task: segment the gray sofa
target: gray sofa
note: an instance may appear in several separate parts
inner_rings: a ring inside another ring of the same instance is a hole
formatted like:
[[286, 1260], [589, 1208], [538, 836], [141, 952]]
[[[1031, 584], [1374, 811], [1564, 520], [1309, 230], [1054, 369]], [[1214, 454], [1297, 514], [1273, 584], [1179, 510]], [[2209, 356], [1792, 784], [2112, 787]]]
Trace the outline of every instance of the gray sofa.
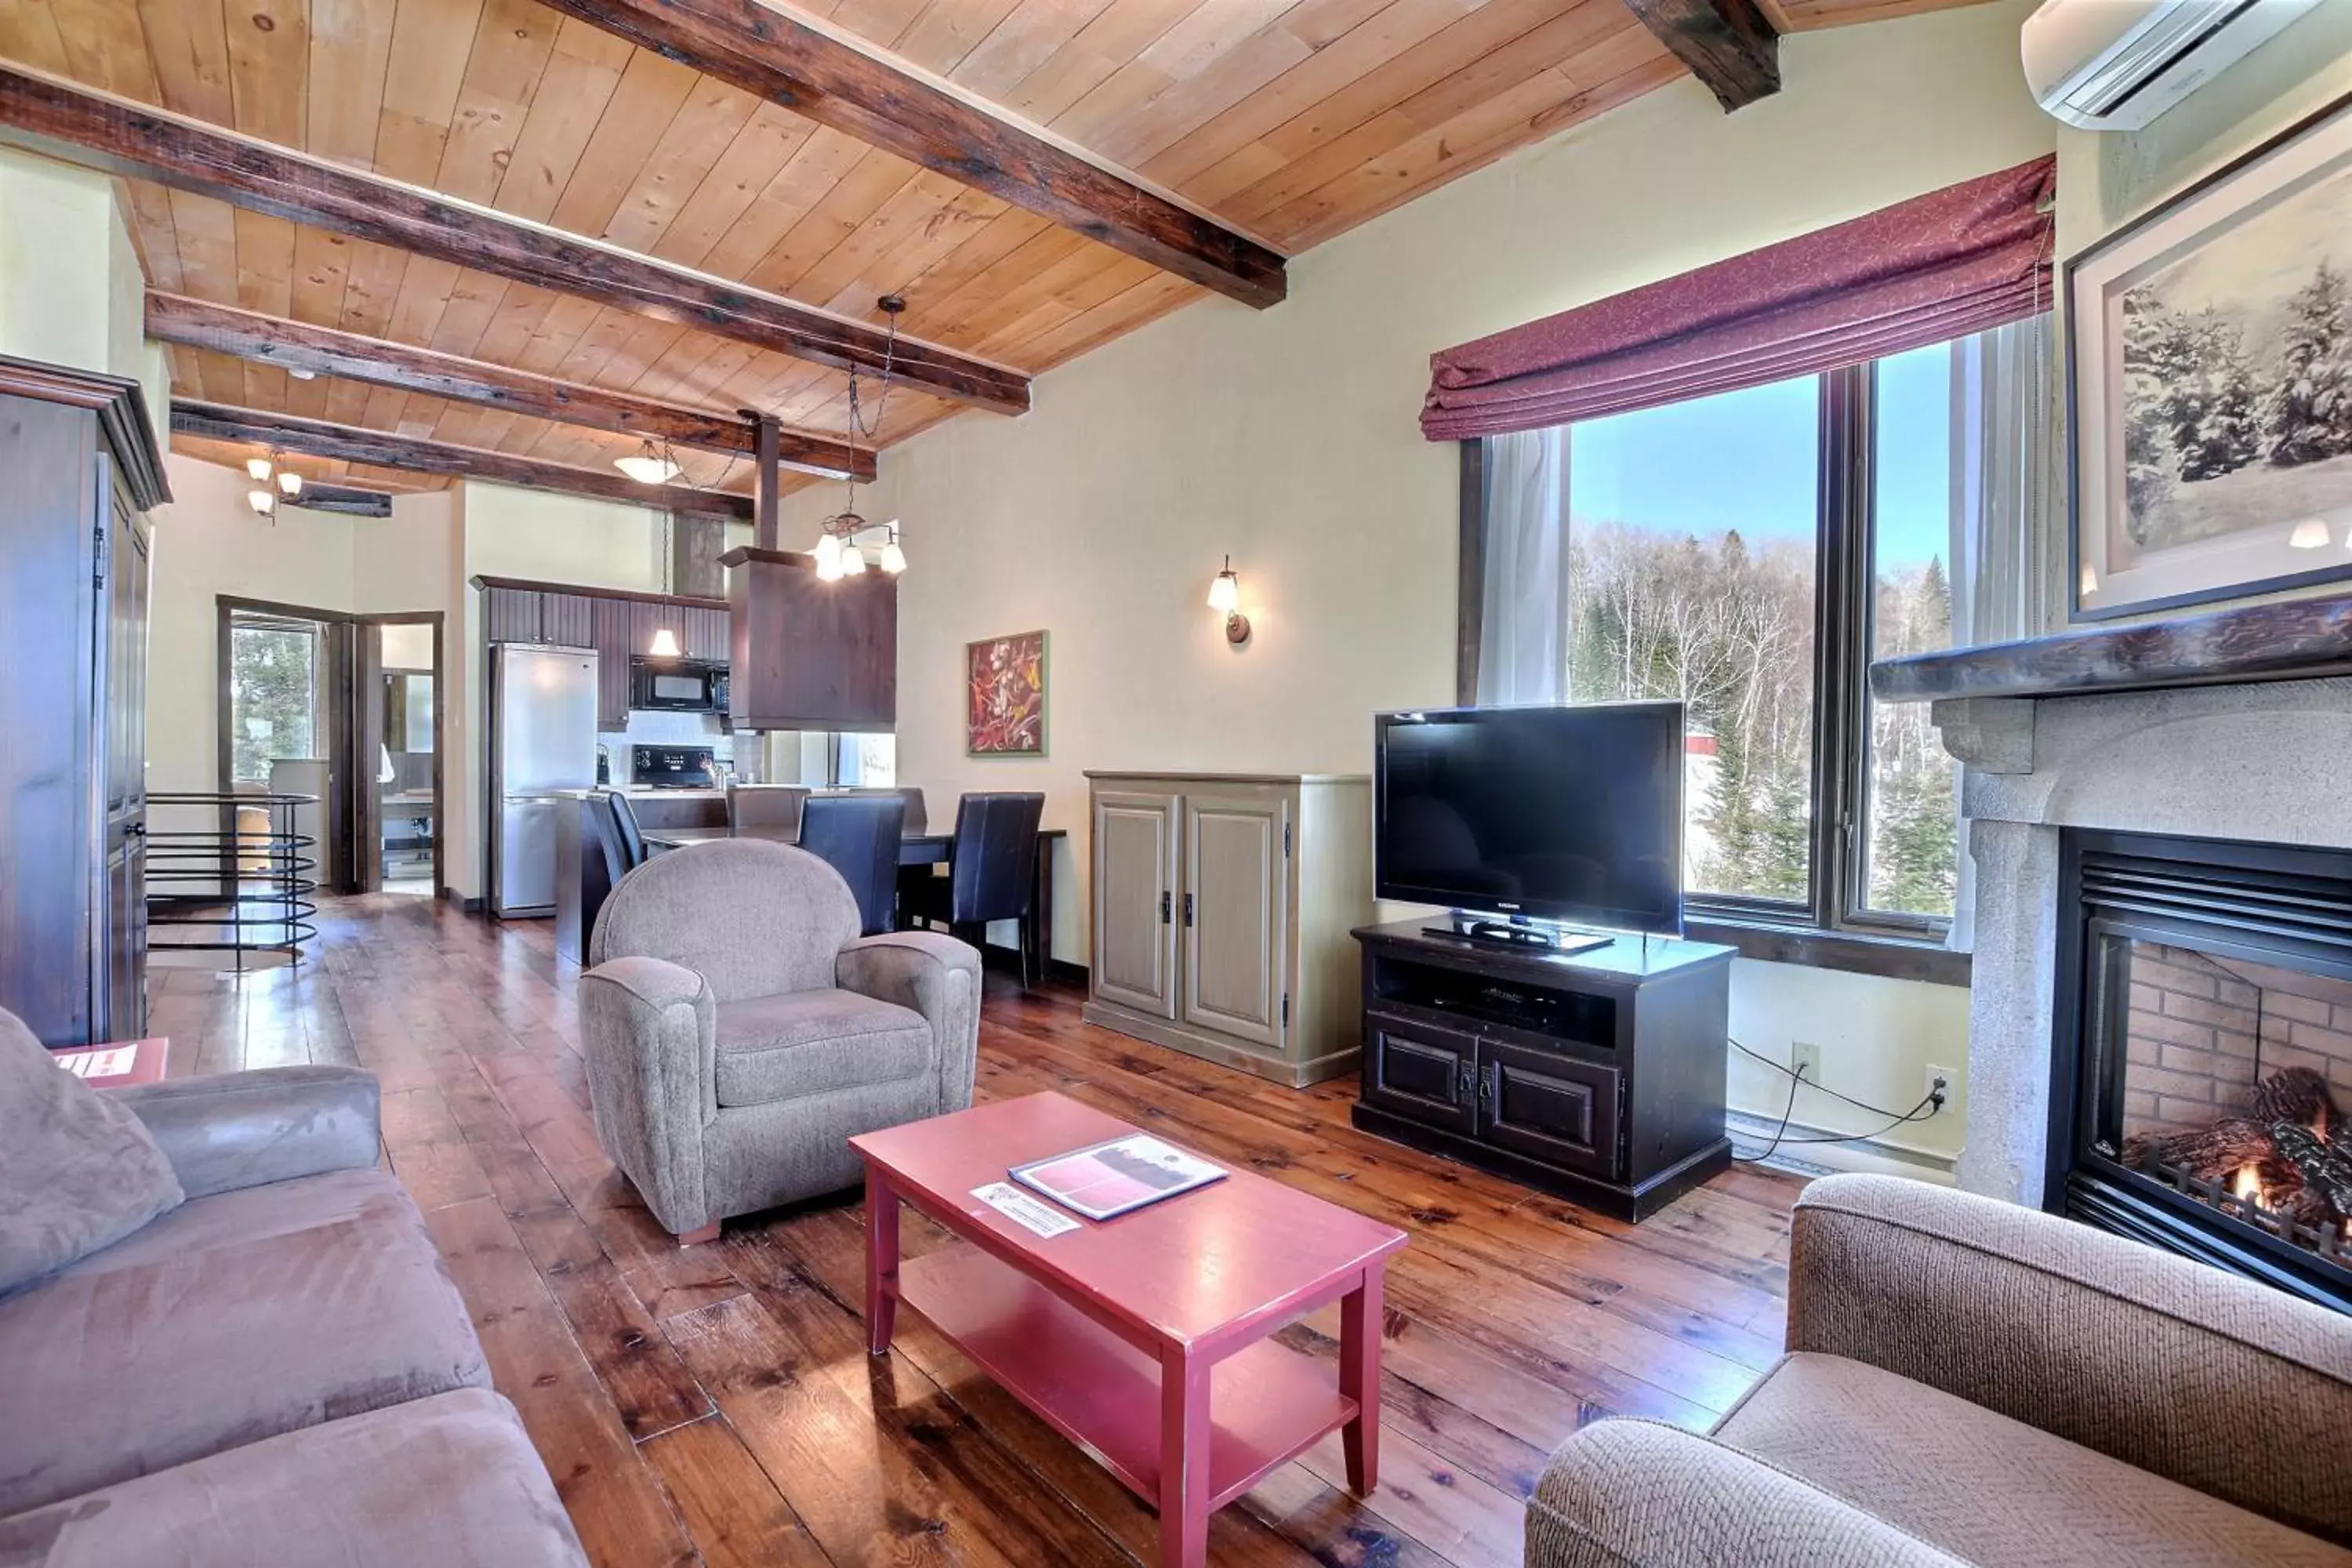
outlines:
[[688, 1243], [716, 1237], [719, 1220], [851, 1187], [862, 1178], [848, 1137], [968, 1107], [972, 1094], [979, 1021], [980, 955], [964, 942], [922, 931], [861, 937], [858, 906], [842, 877], [814, 855], [772, 842], [732, 838], [668, 850], [627, 875], [599, 911], [578, 996], [593, 1112], [600, 1142], [663, 1226]]
[[1890, 1176], [1837, 1175], [1810, 1184], [1794, 1212], [1787, 1356], [1706, 1436], [1643, 1420], [1608, 1420], [1584, 1428], [1556, 1454], [1528, 1504], [1525, 1562], [1532, 1568], [1721, 1564], [1741, 1568], [1958, 1568], [1964, 1564], [2352, 1565], [2352, 1320], [2260, 1284], [2038, 1211]]
[[293, 1067], [179, 1080], [118, 1090], [167, 1159], [184, 1198], [124, 1237], [0, 1297], [0, 1568], [163, 1563], [196, 1568], [241, 1564], [574, 1566], [587, 1562], [552, 1485], [510, 1405], [495, 1393], [467, 1310], [400, 1183], [378, 1168], [378, 1088], [372, 1075], [341, 1067]]

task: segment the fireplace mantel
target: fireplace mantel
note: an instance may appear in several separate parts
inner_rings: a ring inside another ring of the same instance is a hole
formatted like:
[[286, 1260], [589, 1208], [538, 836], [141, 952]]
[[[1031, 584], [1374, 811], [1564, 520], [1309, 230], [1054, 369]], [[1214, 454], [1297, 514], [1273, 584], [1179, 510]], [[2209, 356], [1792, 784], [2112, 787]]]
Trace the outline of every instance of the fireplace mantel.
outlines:
[[2352, 673], [2352, 592], [2263, 604], [2151, 621], [2096, 626], [2032, 638], [1881, 661], [1870, 668], [1871, 688], [1877, 700], [1887, 702], [2083, 695], [2299, 679]]

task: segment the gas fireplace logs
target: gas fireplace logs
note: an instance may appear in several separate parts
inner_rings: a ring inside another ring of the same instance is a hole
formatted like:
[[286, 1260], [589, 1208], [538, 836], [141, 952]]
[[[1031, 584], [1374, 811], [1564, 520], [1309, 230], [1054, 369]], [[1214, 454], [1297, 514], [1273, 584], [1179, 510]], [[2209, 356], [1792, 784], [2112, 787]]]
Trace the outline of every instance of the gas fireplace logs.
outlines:
[[2223, 1118], [2200, 1130], [2182, 1133], [2135, 1135], [2125, 1142], [2125, 1163], [2156, 1175], [2185, 1178], [2184, 1190], [2227, 1193], [2220, 1206], [2279, 1216], [2292, 1239], [2294, 1227], [2305, 1227], [2336, 1241], [2352, 1235], [2352, 1125], [2334, 1101], [2326, 1080], [2316, 1072], [2298, 1066], [2274, 1073], [2252, 1091], [2246, 1114]]

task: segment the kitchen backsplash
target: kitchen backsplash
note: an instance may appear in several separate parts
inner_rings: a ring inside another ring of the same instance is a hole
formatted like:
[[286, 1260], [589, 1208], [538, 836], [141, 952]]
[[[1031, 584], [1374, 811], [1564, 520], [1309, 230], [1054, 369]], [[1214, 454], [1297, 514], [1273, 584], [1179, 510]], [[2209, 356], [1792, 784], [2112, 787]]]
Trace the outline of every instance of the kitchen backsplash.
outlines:
[[631, 710], [625, 731], [602, 731], [597, 743], [607, 749], [616, 773], [625, 768], [632, 745], [688, 745], [710, 747], [719, 761], [732, 763], [733, 736], [724, 730], [716, 715], [650, 710]]

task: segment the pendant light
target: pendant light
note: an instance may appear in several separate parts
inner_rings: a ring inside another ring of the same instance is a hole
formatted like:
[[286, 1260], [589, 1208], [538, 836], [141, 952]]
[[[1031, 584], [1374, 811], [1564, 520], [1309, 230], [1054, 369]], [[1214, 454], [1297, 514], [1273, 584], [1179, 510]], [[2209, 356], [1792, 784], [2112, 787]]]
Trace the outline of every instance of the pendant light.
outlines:
[[[817, 577], [827, 582], [866, 574], [870, 565], [856, 538], [875, 527], [855, 510], [855, 496], [857, 481], [853, 469], [846, 479], [844, 510], [820, 523], [821, 535], [814, 552]], [[877, 305], [888, 318], [889, 327], [879, 393], [877, 396], [870, 426], [863, 415], [856, 367], [850, 367], [848, 384], [849, 423], [848, 436], [853, 456], [859, 438], [873, 439], [879, 434], [895, 365], [895, 347], [899, 317], [907, 306], [902, 295], [881, 296]], [[879, 553], [878, 565], [885, 574], [895, 576], [906, 570], [906, 558], [898, 538], [898, 525], [895, 520], [887, 526], [887, 540]]]
[[907, 562], [898, 541], [898, 525], [894, 519], [887, 526], [887, 539], [880, 555], [879, 564], [883, 572], [894, 576], [906, 571]]
[[659, 447], [648, 437], [637, 453], [614, 459], [614, 466], [633, 481], [650, 486], [667, 484], [678, 477], [684, 471], [667, 449], [666, 443]]
[[282, 496], [289, 500], [299, 498], [301, 493], [304, 482], [302, 477], [293, 470], [281, 468], [276, 476], [278, 488]]
[[668, 627], [665, 626], [656, 629], [648, 651], [649, 657], [672, 658], [680, 657], [681, 649], [674, 631]]

